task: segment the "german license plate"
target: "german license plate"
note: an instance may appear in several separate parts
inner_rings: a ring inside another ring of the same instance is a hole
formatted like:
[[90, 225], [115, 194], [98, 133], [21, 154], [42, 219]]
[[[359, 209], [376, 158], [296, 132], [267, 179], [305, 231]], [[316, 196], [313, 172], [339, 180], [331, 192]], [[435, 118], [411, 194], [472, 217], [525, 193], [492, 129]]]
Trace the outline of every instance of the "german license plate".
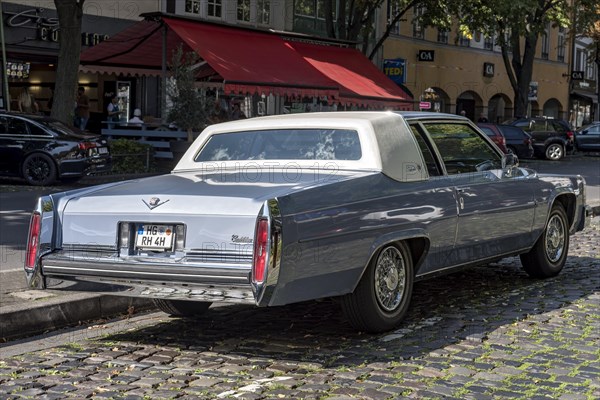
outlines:
[[140, 224], [137, 229], [136, 238], [136, 245], [138, 248], [164, 250], [172, 248], [174, 234], [173, 225]]

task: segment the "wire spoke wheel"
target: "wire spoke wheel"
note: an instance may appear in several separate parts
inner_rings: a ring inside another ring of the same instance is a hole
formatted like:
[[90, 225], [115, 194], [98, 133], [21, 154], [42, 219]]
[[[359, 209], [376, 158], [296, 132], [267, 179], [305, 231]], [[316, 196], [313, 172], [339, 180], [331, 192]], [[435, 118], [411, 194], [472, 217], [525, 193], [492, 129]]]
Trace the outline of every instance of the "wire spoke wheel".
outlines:
[[557, 262], [561, 257], [565, 248], [565, 228], [560, 217], [554, 214], [548, 223], [545, 239], [545, 243], [546, 255], [551, 262]]
[[391, 246], [384, 249], [380, 254], [375, 269], [375, 291], [378, 303], [386, 311], [393, 311], [397, 308], [401, 301], [403, 296], [406, 283], [406, 274], [403, 256], [396, 247]]

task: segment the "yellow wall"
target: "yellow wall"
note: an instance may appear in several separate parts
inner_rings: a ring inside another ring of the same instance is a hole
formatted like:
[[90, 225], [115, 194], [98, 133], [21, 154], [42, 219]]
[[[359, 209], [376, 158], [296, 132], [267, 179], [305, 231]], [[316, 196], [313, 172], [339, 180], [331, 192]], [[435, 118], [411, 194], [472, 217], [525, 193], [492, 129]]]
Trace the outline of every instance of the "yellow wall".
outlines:
[[[483, 48], [484, 35], [479, 35], [480, 42], [471, 42], [471, 47], [462, 47], [455, 43], [455, 32], [449, 32], [448, 44], [437, 43], [437, 29], [431, 28], [426, 29], [425, 39], [413, 39], [412, 34], [412, 23], [402, 21], [400, 35], [390, 36], [384, 45], [383, 58], [387, 59], [402, 58], [406, 60], [406, 85], [418, 102], [424, 90], [430, 87], [441, 89], [448, 97], [446, 109], [441, 110], [454, 113], [458, 111], [456, 107], [457, 98], [467, 91], [475, 92], [481, 98], [471, 118], [476, 119], [481, 111], [487, 114], [490, 97], [501, 94], [507, 101], [504, 117], [509, 118], [512, 114], [514, 94], [500, 52], [475, 48], [478, 44]], [[569, 48], [565, 49], [565, 62], [557, 62], [557, 29], [552, 29], [550, 35], [549, 60], [536, 59], [532, 80], [538, 82], [538, 102], [532, 104], [532, 115], [543, 115], [543, 104], [552, 99], [559, 103], [560, 118], [565, 118], [568, 110], [569, 88], [568, 78], [564, 76], [568, 71]], [[418, 50], [435, 50], [435, 62], [417, 61]], [[495, 73], [493, 77], [483, 77], [484, 62], [494, 64]], [[541, 38], [538, 42], [538, 57], [541, 53]], [[412, 15], [408, 15], [407, 20], [412, 21]]]

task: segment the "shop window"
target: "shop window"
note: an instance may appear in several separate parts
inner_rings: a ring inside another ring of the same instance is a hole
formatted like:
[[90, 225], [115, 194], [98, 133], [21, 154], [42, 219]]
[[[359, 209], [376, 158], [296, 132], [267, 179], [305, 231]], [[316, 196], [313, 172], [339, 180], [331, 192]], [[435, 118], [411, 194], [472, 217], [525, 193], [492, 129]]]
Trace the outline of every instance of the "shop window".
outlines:
[[200, 0], [186, 0], [185, 5], [185, 12], [188, 13], [196, 14], [200, 14]]
[[207, 15], [210, 17], [214, 17], [221, 18], [222, 14], [222, 0], [208, 0], [207, 7]]
[[250, 11], [251, 9], [250, 4], [250, 0], [238, 0], [237, 3], [237, 20], [239, 21], [246, 22], [250, 22]]
[[270, 4], [271, 4], [270, 0], [258, 0], [257, 4], [258, 6], [258, 23], [260, 24], [269, 25], [270, 23]]

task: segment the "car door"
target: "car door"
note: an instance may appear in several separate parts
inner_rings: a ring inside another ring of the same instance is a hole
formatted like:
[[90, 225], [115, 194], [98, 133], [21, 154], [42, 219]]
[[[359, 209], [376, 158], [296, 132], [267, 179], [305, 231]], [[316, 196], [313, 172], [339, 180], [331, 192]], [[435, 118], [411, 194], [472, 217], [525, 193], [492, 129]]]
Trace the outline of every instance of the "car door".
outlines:
[[6, 115], [0, 116], [0, 168], [3, 172], [11, 174], [18, 174], [28, 140], [28, 130], [25, 121]]
[[600, 150], [600, 124], [596, 124], [598, 125], [593, 125], [581, 130], [578, 134], [577, 140], [579, 148], [586, 150]]
[[443, 167], [445, 176], [452, 182], [457, 202], [458, 220], [455, 240], [454, 265], [460, 265], [504, 255], [531, 246], [533, 238], [531, 230], [535, 212], [534, 193], [535, 185], [530, 180], [534, 178], [519, 168], [502, 169], [502, 156], [490, 145], [490, 140], [482, 135], [467, 122], [431, 121], [422, 124], [435, 146], [435, 151]]

